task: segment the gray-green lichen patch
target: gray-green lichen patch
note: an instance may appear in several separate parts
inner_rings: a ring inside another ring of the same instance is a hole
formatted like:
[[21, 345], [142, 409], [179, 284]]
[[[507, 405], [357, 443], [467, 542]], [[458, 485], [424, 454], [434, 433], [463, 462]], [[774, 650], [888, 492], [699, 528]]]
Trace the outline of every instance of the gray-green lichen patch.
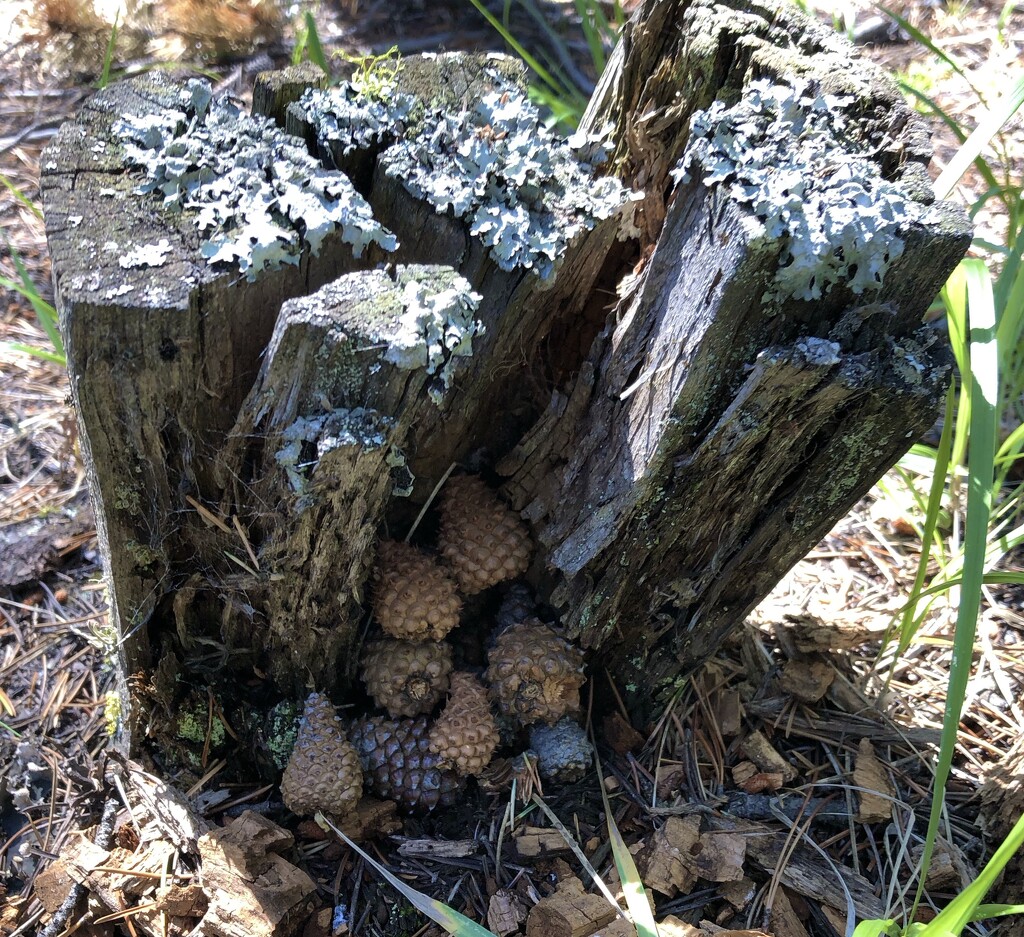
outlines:
[[734, 199], [747, 205], [762, 223], [767, 238], [785, 241], [774, 283], [765, 300], [817, 299], [841, 282], [856, 294], [879, 290], [889, 265], [904, 252], [903, 232], [922, 216], [923, 208], [896, 184], [884, 179], [866, 144], [857, 138], [854, 121], [845, 114], [850, 98], [818, 94], [809, 80], [797, 80], [793, 86], [758, 79], [748, 85], [740, 101], [730, 107], [719, 101], [693, 115], [688, 149], [673, 174], [677, 182], [697, 175], [706, 186], [722, 185]]
[[796, 350], [808, 364], [820, 367], [827, 367], [840, 363], [840, 345], [835, 342], [815, 337], [806, 337], [797, 340]]
[[483, 324], [473, 316], [482, 297], [473, 291], [469, 282], [461, 276], [455, 276], [447, 289], [434, 293], [416, 280], [406, 283], [403, 299], [405, 310], [399, 320], [397, 332], [390, 337], [384, 359], [402, 369], [409, 370], [425, 368], [428, 374], [438, 376], [440, 386], [435, 382], [428, 391], [436, 404], [451, 385], [456, 358], [472, 356], [472, 338], [484, 331]]
[[165, 238], [153, 244], [142, 245], [130, 251], [119, 258], [119, 265], [125, 269], [144, 266], [159, 266], [164, 264], [172, 249], [169, 241]]
[[292, 489], [298, 494], [304, 494], [311, 479], [315, 478], [316, 466], [325, 456], [336, 450], [353, 447], [363, 450], [379, 449], [387, 444], [389, 431], [394, 421], [374, 410], [360, 407], [356, 408], [339, 408], [322, 415], [299, 417], [282, 432], [283, 445], [275, 454], [275, 460], [285, 471]]
[[329, 90], [308, 89], [296, 105], [304, 118], [315, 130], [318, 141], [329, 146], [335, 152], [347, 155], [358, 149], [368, 149], [382, 143], [390, 143], [403, 133], [417, 100], [409, 94], [386, 92], [367, 94], [350, 82], [345, 82]]
[[597, 175], [594, 168], [603, 160], [605, 149], [596, 138], [580, 135], [564, 140], [544, 128], [537, 110], [518, 89], [484, 94], [472, 108], [455, 113], [441, 107], [418, 109], [411, 120], [416, 100], [406, 94], [366, 97], [349, 85], [329, 91], [308, 91], [298, 103], [307, 122], [315, 128], [322, 146], [346, 154], [373, 146], [384, 146], [378, 160], [387, 174], [399, 180], [408, 192], [432, 205], [438, 213], [449, 212], [468, 223], [470, 232], [482, 240], [501, 269], [528, 268], [547, 278], [569, 243], [578, 235], [619, 210], [629, 197], [617, 178]]
[[415, 137], [397, 143], [382, 153], [380, 161], [388, 174], [401, 180], [406, 189], [441, 212], [449, 211], [469, 223], [469, 232], [482, 240], [501, 269], [530, 268], [542, 278], [548, 276], [572, 239], [621, 209], [628, 196], [616, 177], [595, 175], [594, 164], [602, 153], [591, 138], [563, 140], [544, 128], [536, 108], [520, 92], [487, 93], [470, 109], [454, 115], [437, 111], [426, 113]]
[[358, 257], [371, 242], [391, 251], [396, 247], [395, 237], [378, 223], [368, 205], [343, 174], [326, 170], [305, 151], [302, 141], [281, 131], [270, 119], [246, 114], [228, 97], [214, 97], [206, 81], [190, 80], [179, 94], [180, 110], [166, 110], [142, 117], [127, 116], [116, 121], [113, 128], [123, 141], [127, 165], [145, 168], [146, 178], [139, 191], [160, 193], [167, 208], [193, 212], [202, 235], [201, 252], [209, 263], [234, 263], [252, 279], [261, 270], [285, 263], [296, 264], [305, 244], [315, 255], [328, 234], [337, 230]]

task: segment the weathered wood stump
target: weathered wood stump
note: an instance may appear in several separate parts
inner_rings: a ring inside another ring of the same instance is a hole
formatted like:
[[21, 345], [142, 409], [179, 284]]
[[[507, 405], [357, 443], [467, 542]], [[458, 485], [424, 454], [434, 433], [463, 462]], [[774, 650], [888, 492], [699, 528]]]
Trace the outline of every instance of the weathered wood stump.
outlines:
[[366, 582], [381, 531], [401, 536], [452, 464], [483, 470], [530, 523], [541, 554], [530, 575], [575, 637], [644, 705], [689, 673], [931, 422], [950, 375], [948, 354], [921, 316], [971, 239], [964, 213], [932, 197], [924, 169], [930, 154], [924, 130], [888, 80], [833, 34], [774, 3], [646, 0], [628, 26], [577, 135], [566, 143], [546, 133], [522, 95], [523, 71], [504, 57], [423, 56], [354, 86], [298, 92], [321, 81], [307, 72], [263, 77], [254, 100], [285, 127], [212, 98], [203, 83], [144, 76], [97, 93], [45, 154], [42, 184], [56, 290], [120, 642], [121, 668], [130, 726], [165, 723], [186, 692], [259, 708], [314, 687], [344, 697], [364, 616]]

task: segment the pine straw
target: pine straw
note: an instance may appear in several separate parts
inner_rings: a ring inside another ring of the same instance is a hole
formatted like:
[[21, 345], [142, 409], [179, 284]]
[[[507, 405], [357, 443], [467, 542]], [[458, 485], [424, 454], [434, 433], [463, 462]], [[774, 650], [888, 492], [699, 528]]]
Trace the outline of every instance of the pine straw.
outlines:
[[[616, 821], [630, 843], [645, 837], [668, 816], [724, 805], [761, 812], [780, 831], [815, 817], [808, 831], [836, 860], [869, 876], [892, 911], [901, 907], [896, 883], [907, 881], [928, 801], [929, 771], [947, 683], [954, 608], [938, 603], [911, 649], [894, 665], [887, 694], [875, 704], [889, 671], [880, 640], [910, 588], [918, 545], [874, 519], [865, 500], [779, 585], [737, 637], [668, 705], [654, 726], [638, 726], [644, 743], [633, 751], [602, 752]], [[0, 850], [0, 894], [25, 892], [11, 920], [29, 928], [40, 912], [26, 887], [72, 829], [96, 821], [105, 735], [104, 710], [110, 642], [93, 541], [87, 532], [67, 545], [67, 564], [32, 587], [0, 596], [0, 786], [30, 787], [24, 816]], [[976, 791], [982, 778], [1024, 734], [1021, 691], [1024, 680], [1024, 619], [1019, 589], [990, 590], [979, 632], [977, 658], [947, 803], [953, 851], [969, 875], [992, 845], [978, 836]], [[81, 497], [85, 486], [62, 372], [38, 359], [6, 354], [0, 361], [0, 529], [53, 512]], [[453, 860], [376, 853], [416, 886], [479, 918], [495, 888], [505, 889], [529, 906], [549, 891], [558, 862], [526, 865], [507, 850], [514, 831], [501, 828], [509, 793], [477, 798], [475, 827], [441, 819], [407, 823], [407, 835], [477, 838], [480, 852]], [[0, 104], [0, 170], [34, 197], [40, 149], [89, 91], [88, 87], [52, 88], [42, 46], [17, 42], [0, 55], [6, 93]], [[412, 5], [406, 18], [395, 18], [393, 4], [348, 0], [336, 19], [320, 22], [327, 47], [356, 40], [363, 48], [381, 53], [396, 41], [405, 53], [442, 47], [496, 47], [496, 39], [454, 4]], [[353, 856], [335, 843], [303, 839], [303, 860], [320, 875], [323, 900], [348, 903], [361, 934], [390, 933], [405, 911]], [[999, 5], [962, 5], [959, 17], [922, 3], [908, 14], [985, 83], [991, 73], [1004, 88], [1016, 63], [991, 38]], [[735, 738], [722, 737], [718, 707], [731, 690], [746, 698], [747, 725], [762, 730], [799, 772], [780, 800], [744, 792], [731, 772], [743, 758]], [[821, 621], [850, 646], [825, 655], [840, 677], [824, 703], [801, 704], [779, 689], [779, 673], [792, 656], [801, 617]], [[572, 786], [544, 792], [545, 801], [574, 834], [593, 864], [613, 882], [595, 775]], [[861, 825], [850, 819], [858, 800], [851, 780], [858, 739], [868, 737], [895, 786], [894, 824]], [[712, 917], [736, 927], [763, 925], [772, 882], [785, 867], [758, 874], [758, 895], [740, 914], [723, 902], [715, 885], [659, 904], [659, 912]], [[46, 295], [50, 273], [39, 220], [0, 189], [0, 227]], [[43, 345], [45, 339], [24, 302], [10, 296], [0, 310], [0, 339]], [[973, 95], [956, 76], [940, 78], [935, 97], [969, 127], [977, 106]], [[233, 814], [268, 793], [254, 786], [229, 789], [229, 802], [210, 812]], [[894, 69], [907, 66], [908, 46], [870, 49], [870, 56]], [[1024, 149], [1019, 117], [1008, 139], [1013, 150], [1011, 169], [1019, 180]], [[956, 142], [934, 121], [939, 168], [955, 153]], [[981, 217], [986, 237], [998, 240], [1003, 223], [994, 201]], [[192, 793], [217, 789], [216, 764]], [[967, 201], [981, 193], [980, 180], [969, 176], [962, 189]], [[1021, 16], [1016, 14], [1009, 31], [1020, 41]], [[545, 823], [537, 810], [517, 822]], [[0, 263], [4, 275], [14, 274], [5, 254]], [[920, 62], [928, 55], [909, 47]]]

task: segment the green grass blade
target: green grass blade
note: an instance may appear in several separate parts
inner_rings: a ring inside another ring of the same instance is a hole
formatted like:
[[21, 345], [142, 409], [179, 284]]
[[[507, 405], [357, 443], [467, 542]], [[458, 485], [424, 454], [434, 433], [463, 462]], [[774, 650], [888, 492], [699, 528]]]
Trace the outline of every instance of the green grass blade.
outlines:
[[316, 821], [323, 828], [329, 828], [397, 890], [419, 911], [447, 932], [458, 937], [496, 937], [493, 933], [481, 925], [439, 901], [431, 898], [414, 889], [395, 876], [354, 842], [333, 823], [321, 813], [316, 813]]
[[982, 921], [988, 919], [1011, 915], [1024, 914], [1024, 904], [984, 904], [977, 907], [972, 918], [972, 922]]
[[905, 32], [920, 45], [927, 49], [949, 67], [960, 77], [964, 80], [979, 99], [984, 103], [984, 97], [973, 84], [969, 76], [954, 59], [932, 41], [929, 36], [914, 26], [905, 18], [883, 6], [877, 4], [877, 9], [890, 18]]
[[[954, 134], [962, 146], [967, 141], [968, 135], [956, 120], [946, 113], [942, 107], [926, 94], [901, 81], [898, 83], [901, 90], [913, 96], [926, 105]], [[985, 159], [978, 157], [974, 162], [976, 169], [985, 181], [989, 189], [998, 189], [1003, 188]]]
[[554, 93], [562, 97], [567, 97], [567, 92], [537, 59], [524, 48], [512, 34], [509, 29], [488, 10], [480, 0], [470, 0], [474, 7], [501, 36], [506, 43], [513, 49]]
[[901, 930], [894, 919], [869, 919], [861, 922], [855, 927], [852, 937], [882, 937], [882, 935], [889, 935], [889, 937], [897, 937]]
[[966, 377], [970, 372], [966, 273], [963, 261], [949, 277], [940, 292], [945, 306], [947, 327], [951, 348], [954, 354], [960, 379], [960, 388], [956, 422], [954, 429], [954, 442], [950, 458], [951, 466], [960, 467], [965, 461], [969, 437], [972, 396], [972, 384]]
[[614, 820], [610, 802], [603, 781], [603, 774], [600, 761], [595, 750], [594, 756], [598, 774], [599, 785], [602, 797], [612, 854], [632, 921], [639, 937], [659, 937], [659, 932], [640, 876], [632, 856], [628, 849]]
[[933, 185], [934, 190], [937, 198], [943, 199], [948, 197], [968, 167], [977, 160], [984, 148], [1016, 112], [1024, 101], [1024, 75], [1015, 82], [1010, 90], [997, 101], [982, 118], [975, 129], [955, 154]]
[[111, 72], [117, 40], [119, 23], [119, 15], [120, 11], [116, 11], [115, 16], [104, 57], [101, 75], [97, 83], [97, 87], [101, 89], [105, 88], [110, 83], [111, 77]]
[[305, 11], [304, 16], [306, 31], [306, 43], [309, 59], [323, 70], [325, 74], [330, 74], [330, 69], [320, 39], [315, 21], [311, 12]]
[[991, 280], [983, 262], [975, 259], [962, 261], [967, 284], [970, 337], [970, 382], [972, 386], [972, 401], [968, 474], [968, 498], [961, 593], [956, 622], [954, 644], [939, 753], [937, 757], [931, 809], [922, 859], [922, 869], [910, 919], [914, 919], [924, 888], [925, 876], [931, 860], [941, 816], [946, 782], [949, 776], [970, 672], [988, 543], [988, 526], [993, 497], [993, 475], [999, 413], [998, 351], [996, 347], [996, 324]]
[[296, 41], [291, 56], [291, 66], [299, 65], [303, 60], [305, 56], [308, 39], [308, 32], [301, 24], [296, 31]]
[[58, 316], [54, 307], [42, 297], [17, 252], [10, 243], [6, 242], [8, 252], [19, 276], [20, 283], [0, 275], [0, 286], [18, 292], [29, 301], [42, 327], [59, 355], [63, 356], [65, 351], [58, 327]]
[[43, 220], [43, 215], [41, 209], [33, 202], [4, 174], [0, 173], [0, 181], [15, 198], [32, 212], [38, 219]]
[[59, 365], [66, 366], [66, 358], [64, 355], [48, 349], [18, 342], [0, 342], [0, 351], [12, 351], [32, 356], [44, 360], [50, 361]]
[[[1019, 585], [1024, 583], [1024, 573], [1010, 572], [988, 572], [982, 578], [983, 585], [1014, 584]], [[934, 584], [923, 590], [921, 596], [926, 597], [944, 592], [961, 585], [964, 580], [959, 576], [954, 576], [940, 583]]]
[[953, 436], [955, 393], [952, 385], [947, 395], [943, 427], [933, 468], [922, 533], [919, 564], [899, 628], [900, 639], [893, 663], [893, 668], [909, 646], [917, 630], [914, 614], [924, 592], [929, 563], [936, 534], [952, 447]]
[[580, 20], [584, 35], [596, 73], [600, 75], [605, 66], [605, 57], [603, 45], [603, 37], [594, 13], [598, 8], [594, 0], [575, 0], [575, 7]]
[[[925, 928], [929, 932], [922, 937], [930, 937], [933, 929], [935, 934], [950, 933], [959, 935], [967, 924], [980, 919], [977, 914], [983, 899], [1012, 857], [1024, 842], [1024, 815], [1022, 815], [978, 876], [939, 913]], [[1005, 913], [1017, 913], [1012, 910]]]

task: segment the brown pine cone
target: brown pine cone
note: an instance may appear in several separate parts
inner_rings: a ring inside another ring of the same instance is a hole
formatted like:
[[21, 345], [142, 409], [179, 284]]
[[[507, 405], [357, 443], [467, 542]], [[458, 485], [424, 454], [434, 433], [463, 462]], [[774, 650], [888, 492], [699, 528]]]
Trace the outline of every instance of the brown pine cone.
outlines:
[[449, 677], [453, 669], [451, 648], [446, 642], [415, 642], [392, 639], [384, 639], [367, 644], [363, 657], [363, 679], [370, 694], [378, 706], [386, 710], [392, 717], [411, 716], [431, 712], [449, 690]]
[[429, 738], [431, 749], [440, 756], [442, 767], [453, 767], [461, 775], [479, 775], [488, 764], [499, 741], [499, 732], [490, 707], [487, 691], [479, 679], [471, 674], [458, 672], [452, 675], [450, 697], [442, 713], [430, 730]]
[[525, 573], [528, 568], [532, 546], [527, 528], [521, 519], [505, 505], [481, 479], [475, 476], [459, 476], [449, 480], [441, 496], [439, 543], [441, 554], [452, 570], [460, 590], [467, 595], [475, 594], [498, 583]]
[[429, 747], [427, 720], [423, 717], [412, 719], [392, 719], [379, 716], [362, 718], [353, 722], [349, 730], [349, 738], [358, 753], [367, 786], [379, 797], [395, 801], [408, 810], [431, 810], [439, 804], [447, 806], [457, 801], [461, 788], [461, 781], [454, 772], [440, 769], [439, 758]]
[[295, 745], [281, 781], [281, 793], [286, 806], [297, 814], [308, 816], [320, 811], [335, 815], [343, 815], [355, 806], [362, 795], [362, 773], [358, 755], [342, 731], [341, 722], [332, 703], [323, 694], [311, 693], [306, 702]]
[[579, 691], [585, 680], [582, 651], [559, 635], [550, 627], [535, 619], [528, 619], [510, 627], [498, 636], [488, 656], [489, 664], [485, 677], [502, 712], [515, 718], [524, 726], [539, 721], [553, 724], [566, 714], [578, 712], [580, 707]]
[[384, 631], [393, 637], [417, 640], [440, 640], [458, 624], [462, 603], [453, 580], [446, 570], [429, 554], [406, 543], [395, 541], [384, 541], [379, 544], [373, 601], [373, 612]]

